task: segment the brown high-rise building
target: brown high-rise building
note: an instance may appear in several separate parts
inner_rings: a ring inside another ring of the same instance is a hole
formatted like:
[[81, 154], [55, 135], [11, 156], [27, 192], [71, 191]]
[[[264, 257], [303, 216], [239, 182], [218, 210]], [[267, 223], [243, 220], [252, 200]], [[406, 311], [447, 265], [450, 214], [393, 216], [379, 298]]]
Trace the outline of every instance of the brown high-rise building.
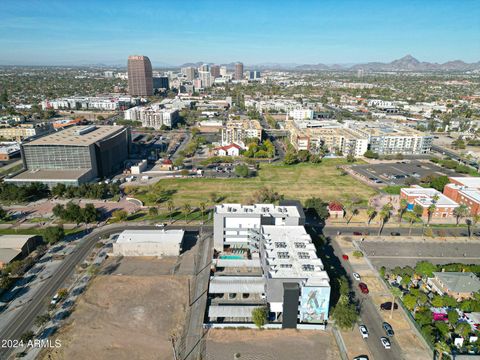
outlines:
[[218, 65], [212, 65], [210, 68], [210, 72], [212, 77], [215, 78], [219, 78], [220, 76], [220, 66]]
[[133, 96], [153, 96], [153, 85], [152, 66], [150, 61], [147, 56], [135, 56], [129, 56], [128, 61], [128, 84], [129, 94]]
[[244, 73], [243, 63], [239, 62], [238, 61], [235, 65], [235, 75], [234, 73], [235, 80], [242, 80], [243, 78], [243, 71]]

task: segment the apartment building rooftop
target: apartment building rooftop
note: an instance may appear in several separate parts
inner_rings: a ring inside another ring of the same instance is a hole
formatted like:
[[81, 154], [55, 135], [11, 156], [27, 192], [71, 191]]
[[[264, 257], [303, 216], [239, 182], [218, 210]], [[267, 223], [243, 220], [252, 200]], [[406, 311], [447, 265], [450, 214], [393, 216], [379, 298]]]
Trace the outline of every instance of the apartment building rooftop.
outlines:
[[74, 126], [40, 138], [24, 144], [25, 146], [36, 145], [53, 145], [76, 146], [88, 146], [113, 135], [125, 127], [121, 126], [111, 126], [107, 125], [103, 126], [91, 125], [86, 126]]
[[286, 226], [264, 225], [262, 231], [264, 241], [265, 261], [266, 266], [264, 270], [268, 274], [268, 278], [306, 279], [313, 278], [318, 279], [322, 284], [328, 285], [328, 275], [323, 270], [323, 264], [316, 254], [316, 249], [304, 227], [300, 226]]
[[296, 217], [300, 216], [298, 208], [295, 206], [278, 206], [271, 204], [256, 204], [252, 205], [232, 204], [223, 204], [215, 206], [215, 212], [219, 214], [239, 215], [246, 214], [256, 214], [264, 216], [287, 217]]

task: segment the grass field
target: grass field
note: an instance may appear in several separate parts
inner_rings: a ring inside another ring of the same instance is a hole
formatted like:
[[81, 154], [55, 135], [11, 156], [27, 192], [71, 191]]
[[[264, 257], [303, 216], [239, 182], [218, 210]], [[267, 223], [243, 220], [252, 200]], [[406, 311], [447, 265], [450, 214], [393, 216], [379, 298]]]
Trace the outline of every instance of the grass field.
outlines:
[[337, 200], [341, 201], [347, 198], [357, 198], [365, 201], [376, 193], [373, 189], [348, 175], [342, 175], [342, 171], [335, 166], [347, 164], [344, 159], [328, 159], [319, 164], [299, 164], [291, 166], [271, 164], [262, 164], [257, 177], [243, 179], [239, 178], [229, 179], [181, 178], [163, 179], [149, 187], [136, 187], [132, 195], [141, 200], [147, 205], [159, 204], [171, 198], [177, 206], [187, 202], [193, 205], [197, 205], [201, 202], [210, 202], [210, 193], [216, 193], [222, 202], [236, 202], [245, 203], [249, 201], [255, 191], [263, 187], [268, 187], [290, 199], [297, 199], [303, 201], [308, 198], [315, 196], [325, 200]]

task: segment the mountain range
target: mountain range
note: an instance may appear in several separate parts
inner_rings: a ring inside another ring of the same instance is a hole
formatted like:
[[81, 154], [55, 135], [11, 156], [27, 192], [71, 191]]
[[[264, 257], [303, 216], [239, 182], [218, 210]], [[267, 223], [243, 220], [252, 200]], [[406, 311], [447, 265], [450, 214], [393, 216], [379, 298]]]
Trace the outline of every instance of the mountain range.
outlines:
[[[329, 65], [320, 63], [316, 64], [277, 63], [263, 63], [250, 65], [246, 64], [244, 69], [250, 69], [263, 70], [267, 69], [286, 70], [313, 71], [356, 71], [361, 69], [367, 71], [421, 71], [463, 71], [480, 70], [480, 61], [475, 63], [469, 63], [459, 60], [450, 61], [443, 63], [438, 63], [422, 62], [410, 55], [406, 56], [388, 63], [376, 62], [371, 62], [359, 64], [331, 64]], [[183, 67], [190, 66], [197, 67], [201, 66], [205, 62], [197, 62], [193, 63], [186, 63], [179, 66]], [[220, 66], [226, 66], [229, 70], [234, 68], [235, 63], [227, 63]]]
[[372, 62], [361, 64], [357, 64], [349, 66], [336, 64], [332, 65], [320, 64], [316, 64], [310, 65], [308, 64], [296, 66], [294, 70], [346, 70], [355, 71], [360, 69], [370, 71], [459, 71], [480, 70], [480, 61], [475, 63], [466, 63], [460, 60], [449, 61], [444, 63], [438, 63], [422, 62], [410, 55], [405, 56], [389, 63], [376, 62]]

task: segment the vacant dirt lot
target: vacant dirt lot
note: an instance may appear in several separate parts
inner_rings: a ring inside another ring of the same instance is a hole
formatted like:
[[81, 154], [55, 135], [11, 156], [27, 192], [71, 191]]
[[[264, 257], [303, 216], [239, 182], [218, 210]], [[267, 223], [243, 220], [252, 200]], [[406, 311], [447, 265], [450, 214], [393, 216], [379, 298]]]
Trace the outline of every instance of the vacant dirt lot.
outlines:
[[316, 359], [329, 360], [336, 360], [340, 359], [338, 349], [332, 334], [328, 331], [284, 330], [259, 330], [243, 329], [239, 330], [231, 329], [215, 329], [209, 331], [207, 337], [207, 360], [218, 360], [233, 359], [236, 353], [240, 354], [240, 360], [291, 360], [295, 359], [310, 360]]
[[45, 355], [43, 359], [148, 359], [173, 358], [169, 339], [172, 333], [180, 334], [184, 325], [188, 299], [186, 275], [170, 275], [175, 265], [174, 259], [125, 258], [117, 262], [110, 259], [105, 265], [103, 273], [94, 279], [86, 292], [80, 299], [68, 323], [60, 330], [58, 337], [62, 343], [62, 347]]

